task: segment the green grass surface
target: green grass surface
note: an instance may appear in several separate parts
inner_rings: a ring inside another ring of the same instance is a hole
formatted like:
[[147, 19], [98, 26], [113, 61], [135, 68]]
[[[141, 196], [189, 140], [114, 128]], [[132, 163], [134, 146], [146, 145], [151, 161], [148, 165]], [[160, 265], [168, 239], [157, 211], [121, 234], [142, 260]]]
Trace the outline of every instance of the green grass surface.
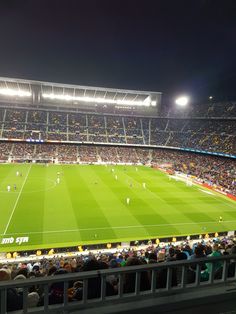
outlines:
[[[187, 235], [236, 229], [236, 203], [229, 199], [216, 193], [210, 194], [204, 193], [199, 186], [187, 187], [185, 183], [169, 179], [167, 175], [157, 170], [141, 166], [137, 167], [131, 166], [59, 165], [50, 165], [46, 167], [42, 165], [19, 164], [9, 165], [0, 165], [0, 252], [31, 249], [63, 247], [84, 244], [114, 242], [170, 236]], [[15, 244], [17, 237], [29, 237], [29, 243]], [[14, 238], [14, 244], [2, 244], [2, 238]], [[56, 184], [57, 172], [60, 172], [61, 183]], [[22, 172], [22, 177], [16, 177], [16, 171]], [[12, 187], [11, 191], [7, 192], [8, 183]], [[130, 198], [130, 205], [126, 204], [126, 198]], [[223, 222], [219, 223], [219, 216], [223, 216]], [[142, 182], [146, 182], [146, 190], [142, 186]], [[12, 188], [15, 183], [17, 187], [16, 191]], [[114, 179], [117, 174], [118, 180]]]

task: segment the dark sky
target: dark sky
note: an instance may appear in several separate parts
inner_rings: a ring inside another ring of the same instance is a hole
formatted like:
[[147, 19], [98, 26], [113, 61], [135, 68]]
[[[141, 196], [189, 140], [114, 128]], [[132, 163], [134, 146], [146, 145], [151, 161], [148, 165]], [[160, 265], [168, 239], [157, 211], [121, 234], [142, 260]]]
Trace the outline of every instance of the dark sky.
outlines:
[[167, 96], [171, 97], [183, 92], [189, 94], [196, 100], [206, 97], [212, 94], [217, 98], [236, 98], [236, 0], [154, 0], [133, 0], [66, 0], [62, 1], [46, 0], [15, 0], [0, 0], [0, 76], [5, 76], [76, 84], [122, 88], [161, 91]]

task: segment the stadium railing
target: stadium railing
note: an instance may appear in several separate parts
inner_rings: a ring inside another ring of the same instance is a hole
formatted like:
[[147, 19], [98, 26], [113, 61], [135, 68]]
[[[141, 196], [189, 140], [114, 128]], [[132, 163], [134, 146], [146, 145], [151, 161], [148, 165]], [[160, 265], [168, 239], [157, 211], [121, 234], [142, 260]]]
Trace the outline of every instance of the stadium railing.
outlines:
[[[190, 289], [199, 289], [207, 287], [220, 285], [236, 281], [236, 255], [226, 255], [228, 256], [202, 258], [180, 261], [176, 261], [118, 268], [83, 272], [73, 273], [70, 274], [22, 280], [0, 282], [0, 313], [7, 313], [7, 290], [11, 288], [20, 288], [23, 292], [23, 308], [19, 313], [51, 313], [57, 310], [68, 312], [91, 307], [102, 305], [118, 303], [122, 301], [135, 301], [141, 298], [148, 298], [156, 296], [167, 295], [186, 292]], [[43, 288], [44, 300], [44, 305], [40, 307], [29, 308], [27, 299], [28, 293], [28, 289], [33, 286], [39, 286]], [[49, 296], [50, 286], [54, 283], [63, 283], [64, 288], [63, 299], [63, 303], [49, 305]], [[76, 281], [82, 281], [82, 300], [70, 302], [68, 298], [68, 292], [69, 284]], [[117, 277], [119, 282], [117, 294], [113, 296], [106, 296], [106, 283], [107, 277], [112, 275]], [[99, 278], [100, 282], [100, 290], [98, 298], [88, 299], [88, 287], [89, 279]], [[134, 293], [124, 293], [124, 275], [135, 273]], [[143, 291], [140, 290], [141, 278], [141, 274], [147, 271], [150, 275], [150, 289]], [[161, 270], [166, 270], [166, 283], [165, 287], [161, 289], [157, 289], [157, 272]], [[201, 268], [204, 263], [211, 263], [211, 265], [208, 279], [204, 281], [201, 280]], [[175, 268], [181, 269], [181, 279], [178, 285], [172, 286], [172, 274]], [[192, 284], [187, 283], [187, 270], [190, 266], [195, 268], [195, 280]], [[219, 279], [215, 279], [215, 267], [216, 263], [221, 264], [222, 271]], [[229, 265], [233, 262], [233, 269], [230, 278], [228, 274]]]

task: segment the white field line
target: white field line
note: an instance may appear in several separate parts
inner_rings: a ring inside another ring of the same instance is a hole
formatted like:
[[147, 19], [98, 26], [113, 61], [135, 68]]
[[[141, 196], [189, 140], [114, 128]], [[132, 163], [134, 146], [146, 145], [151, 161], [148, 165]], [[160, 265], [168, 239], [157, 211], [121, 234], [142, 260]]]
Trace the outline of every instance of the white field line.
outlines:
[[[73, 232], [89, 231], [100, 230], [119, 229], [139, 228], [152, 227], [157, 227], [176, 226], [190, 225], [207, 224], [213, 224], [220, 223], [217, 221], [203, 221], [201, 222], [188, 222], [184, 223], [166, 224], [160, 224], [142, 225], [138, 225], [122, 226], [108, 227], [88, 228], [69, 229], [67, 230], [59, 230], [43, 231], [18, 233], [2, 234], [3, 235], [20, 235], [47, 234], [54, 233]], [[228, 223], [236, 223], [236, 220], [230, 220], [224, 221], [224, 220], [219, 224]]]
[[20, 197], [25, 184], [27, 179], [32, 166], [32, 164], [31, 164], [28, 171], [26, 175], [23, 183], [20, 190], [16, 200], [10, 216], [7, 224], [3, 234], [4, 236], [6, 233], [12, 218], [15, 210], [16, 208]]
[[215, 195], [211, 192], [206, 190], [200, 189], [199, 190], [205, 193], [211, 195]]

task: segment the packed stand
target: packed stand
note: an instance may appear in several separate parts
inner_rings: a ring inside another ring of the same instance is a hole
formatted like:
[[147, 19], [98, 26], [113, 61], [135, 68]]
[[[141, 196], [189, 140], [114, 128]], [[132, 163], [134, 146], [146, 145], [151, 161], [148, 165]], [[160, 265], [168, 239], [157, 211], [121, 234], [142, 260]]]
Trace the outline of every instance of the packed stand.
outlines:
[[[119, 249], [111, 251], [93, 253], [86, 251], [73, 257], [69, 257], [55, 256], [51, 258], [43, 258], [37, 261], [7, 264], [0, 265], [0, 281], [23, 280], [27, 279], [51, 277], [66, 274], [77, 274], [82, 272], [112, 269], [127, 268], [131, 266], [148, 265], [148, 264], [165, 266], [167, 262], [172, 263], [179, 261], [190, 261], [189, 265], [185, 268], [186, 274], [185, 284], [189, 284], [194, 283], [197, 277], [197, 268], [195, 263], [199, 258], [203, 259], [200, 266], [201, 268], [200, 281], [205, 282], [210, 279], [210, 274], [213, 273], [213, 280], [221, 279], [223, 275], [223, 262], [219, 261], [211, 263], [211, 257], [216, 257], [232, 255], [232, 259], [228, 261], [226, 277], [231, 278], [235, 276], [235, 272], [236, 264], [235, 260], [236, 248], [235, 238], [224, 237], [220, 239], [216, 236], [213, 240], [208, 238], [192, 241], [188, 239], [182, 242], [162, 242], [154, 245], [150, 239], [146, 246], [140, 246], [137, 240], [135, 246], [124, 249]], [[7, 290], [7, 311], [10, 311], [22, 309], [23, 303], [23, 290], [20, 288], [11, 288]], [[28, 289], [27, 301], [30, 308], [42, 306], [44, 302], [44, 293], [43, 286], [38, 283], [38, 285], [33, 285]], [[63, 303], [63, 299], [65, 291], [63, 282], [59, 282], [50, 284], [49, 293], [49, 305]], [[82, 300], [83, 296], [83, 281], [71, 280], [66, 291], [69, 302]], [[105, 288], [105, 292], [106, 296], [114, 296], [118, 294], [120, 283], [119, 276], [111, 273], [106, 275]], [[93, 277], [88, 279], [87, 294], [88, 299], [101, 298], [101, 277]], [[135, 272], [124, 273], [122, 282], [123, 294], [135, 292], [136, 280]], [[162, 289], [166, 288], [168, 279], [167, 268], [163, 267], [155, 270], [156, 277], [155, 281], [156, 289]], [[140, 291], [151, 291], [152, 273], [147, 270], [142, 270], [140, 278]], [[181, 285], [183, 268], [175, 264], [172, 268], [171, 283], [171, 287], [176, 287]]]
[[[45, 110], [0, 108], [0, 136], [5, 139], [40, 140], [90, 142], [125, 144], [167, 146], [187, 148], [232, 154], [236, 152], [235, 148], [236, 134], [235, 103], [226, 105], [222, 104], [217, 104], [203, 105], [188, 109], [189, 114], [183, 114], [183, 109], [176, 109], [173, 111], [169, 108], [168, 113], [161, 118], [136, 117], [134, 116], [130, 117], [118, 115], [114, 116], [106, 114], [102, 115], [88, 113]], [[216, 113], [219, 117], [211, 119]], [[224, 115], [226, 111], [228, 115]]]

